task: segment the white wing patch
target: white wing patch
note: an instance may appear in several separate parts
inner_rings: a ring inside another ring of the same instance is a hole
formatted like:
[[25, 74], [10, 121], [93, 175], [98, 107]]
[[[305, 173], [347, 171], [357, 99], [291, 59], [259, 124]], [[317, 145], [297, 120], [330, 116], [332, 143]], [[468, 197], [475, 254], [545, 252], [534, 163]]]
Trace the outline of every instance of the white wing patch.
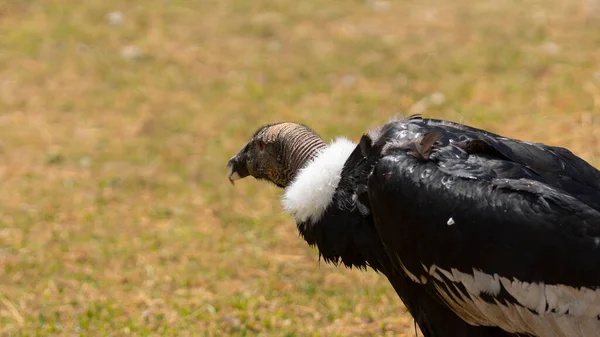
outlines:
[[346, 161], [357, 145], [345, 138], [338, 138], [316, 156], [299, 171], [294, 180], [285, 190], [284, 194], [281, 201], [283, 205], [284, 210], [295, 218], [296, 222], [303, 223], [310, 219], [313, 223], [319, 220], [331, 202], [341, 177], [341, 172]]
[[[582, 287], [576, 288], [564, 285], [549, 285], [542, 283], [528, 283], [516, 279], [510, 280], [497, 274], [491, 275], [475, 269], [472, 274], [462, 272], [455, 269], [445, 270], [435, 265], [429, 267], [422, 265], [424, 269], [432, 278], [434, 286], [441, 297], [453, 311], [469, 324], [480, 326], [497, 326], [511, 333], [522, 333], [547, 337], [577, 337], [600, 336], [600, 288], [594, 289]], [[480, 295], [487, 294], [493, 297], [499, 294], [503, 287], [518, 303], [502, 303], [497, 300], [493, 303], [484, 300]], [[459, 283], [465, 288], [458, 287]]]

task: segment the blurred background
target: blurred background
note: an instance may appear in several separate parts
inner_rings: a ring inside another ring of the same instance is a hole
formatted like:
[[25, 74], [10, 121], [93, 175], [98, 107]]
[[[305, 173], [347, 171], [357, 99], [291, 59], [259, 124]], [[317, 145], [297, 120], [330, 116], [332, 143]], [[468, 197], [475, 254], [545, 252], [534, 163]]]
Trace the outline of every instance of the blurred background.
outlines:
[[521, 139], [566, 147], [595, 165], [600, 165], [600, 9], [595, 0], [398, 1], [184, 0], [4, 0], [0, 2], [0, 336], [100, 335], [109, 336], [415, 336], [414, 324], [385, 278], [370, 271], [349, 270], [319, 262], [317, 253], [299, 237], [292, 218], [283, 213], [278, 199], [282, 191], [249, 178], [231, 186], [226, 178], [225, 164], [263, 123], [287, 120], [306, 123], [328, 140], [341, 135], [357, 141], [363, 132], [396, 116], [421, 113], [428, 117], [449, 119]]

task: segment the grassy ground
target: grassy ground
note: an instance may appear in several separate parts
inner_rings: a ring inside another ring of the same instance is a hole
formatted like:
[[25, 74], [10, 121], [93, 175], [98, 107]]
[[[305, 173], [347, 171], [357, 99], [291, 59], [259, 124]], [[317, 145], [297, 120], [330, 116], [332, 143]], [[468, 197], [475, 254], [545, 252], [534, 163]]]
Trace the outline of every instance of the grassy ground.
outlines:
[[291, 218], [281, 212], [278, 189], [249, 179], [231, 187], [225, 176], [225, 163], [263, 122], [291, 120], [309, 124], [326, 138], [344, 135], [356, 140], [365, 130], [388, 120], [391, 116], [419, 112], [431, 117], [448, 118], [516, 137], [565, 146], [598, 166], [600, 151], [600, 21], [580, 1], [427, 1], [157, 0], [3, 0], [0, 7], [0, 334], [8, 336], [57, 335], [305, 336], [388, 335], [414, 336], [413, 322], [383, 276], [319, 264], [316, 253], [299, 238]]

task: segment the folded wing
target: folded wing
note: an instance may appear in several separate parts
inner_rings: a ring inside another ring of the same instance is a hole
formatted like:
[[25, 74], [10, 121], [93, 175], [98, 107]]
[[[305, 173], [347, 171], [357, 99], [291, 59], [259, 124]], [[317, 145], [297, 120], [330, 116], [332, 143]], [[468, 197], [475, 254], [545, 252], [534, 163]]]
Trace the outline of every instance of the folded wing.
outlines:
[[443, 122], [419, 119], [385, 125], [363, 146], [366, 158], [378, 158], [363, 195], [358, 197], [367, 200], [377, 229], [389, 256], [397, 268], [410, 276], [413, 281], [427, 287], [430, 294], [440, 299], [466, 321], [474, 325], [498, 326], [511, 332], [548, 336], [595, 336], [600, 330], [600, 203], [600, 175], [593, 167], [564, 149], [509, 139], [475, 129]]

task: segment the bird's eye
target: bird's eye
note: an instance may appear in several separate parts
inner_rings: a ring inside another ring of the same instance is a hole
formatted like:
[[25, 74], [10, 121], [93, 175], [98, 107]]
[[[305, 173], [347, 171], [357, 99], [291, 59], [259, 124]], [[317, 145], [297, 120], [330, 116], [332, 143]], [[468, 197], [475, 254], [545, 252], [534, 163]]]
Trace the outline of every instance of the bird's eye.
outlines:
[[261, 152], [264, 148], [264, 143], [261, 141], [258, 142], [259, 149]]

